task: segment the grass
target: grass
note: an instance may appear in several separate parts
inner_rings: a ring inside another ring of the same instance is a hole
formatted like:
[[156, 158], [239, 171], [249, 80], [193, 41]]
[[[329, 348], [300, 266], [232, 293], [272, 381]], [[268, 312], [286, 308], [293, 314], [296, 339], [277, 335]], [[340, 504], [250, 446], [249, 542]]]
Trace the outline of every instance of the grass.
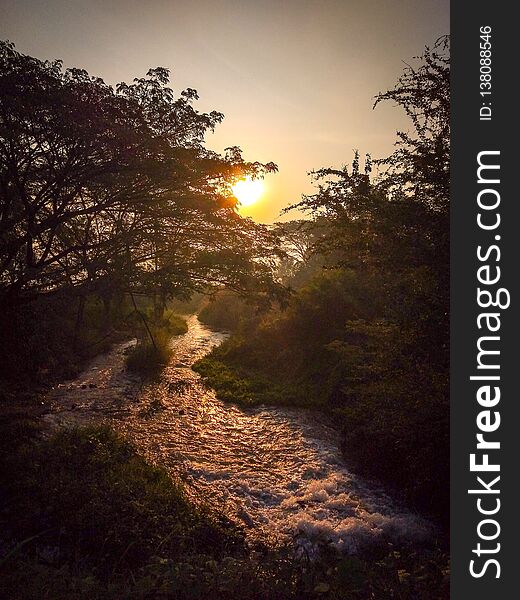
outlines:
[[21, 469], [25, 476], [21, 482], [11, 482], [12, 500], [24, 516], [18, 519], [13, 534], [24, 539], [39, 534], [60, 553], [80, 552], [86, 560], [103, 572], [112, 572], [118, 569], [136, 568], [156, 555], [159, 547], [172, 556], [186, 552], [190, 548], [202, 548], [210, 554], [220, 553], [228, 545], [237, 543], [240, 535], [224, 531], [224, 522], [217, 519], [207, 509], [195, 505], [188, 500], [180, 483], [172, 481], [164, 470], [149, 464], [136, 453], [130, 444], [105, 427], [59, 431], [47, 440], [36, 442], [20, 450], [19, 458], [24, 459], [28, 451], [32, 460], [25, 464], [11, 464], [14, 471]]
[[172, 353], [171, 344], [171, 337], [182, 334], [187, 332], [187, 324], [185, 320], [169, 311], [166, 311], [160, 321], [150, 321], [148, 326], [153, 337], [153, 343], [146, 329], [140, 332], [140, 338], [137, 345], [130, 353], [127, 358], [126, 364], [128, 369], [144, 376], [151, 376], [157, 373], [164, 366], [168, 363]]
[[180, 316], [174, 313], [172, 309], [167, 309], [164, 313], [161, 321], [157, 324], [159, 328], [166, 330], [171, 335], [178, 335], [186, 333], [188, 330], [188, 328], [186, 320]]
[[0, 420], [0, 457], [3, 465], [2, 498], [0, 517], [0, 596], [13, 600], [156, 600], [317, 600], [323, 598], [335, 600], [398, 599], [440, 600], [448, 597], [445, 557], [434, 549], [426, 555], [382, 548], [370, 556], [358, 557], [338, 556], [325, 546], [320, 560], [296, 559], [291, 548], [248, 548], [241, 530], [217, 511], [191, 499], [182, 483], [172, 480], [165, 471], [146, 462], [129, 443], [105, 427], [62, 430], [50, 436], [41, 430], [36, 420], [12, 416]]
[[[200, 373], [206, 384], [214, 389], [221, 400], [247, 407], [262, 405], [283, 405], [320, 410], [334, 420], [341, 433], [341, 446], [343, 453], [359, 474], [379, 480], [411, 508], [433, 519], [447, 533], [449, 525], [449, 497], [446, 493], [446, 466], [449, 462], [448, 455], [449, 441], [446, 437], [448, 413], [442, 385], [433, 386], [426, 378], [422, 386], [417, 374], [411, 374], [418, 383], [416, 389], [412, 389], [407, 373], [365, 383], [351, 391], [351, 386], [335, 375], [332, 367], [319, 369], [311, 363], [312, 373], [305, 365], [303, 369], [295, 369], [288, 358], [284, 361], [269, 359], [269, 355], [256, 345], [244, 343], [244, 338], [236, 334], [194, 365], [193, 369]], [[422, 398], [422, 389], [429, 389], [427, 401]], [[339, 394], [337, 380], [341, 384]]]
[[133, 350], [128, 355], [126, 361], [126, 365], [129, 370], [140, 374], [144, 376], [151, 375], [157, 372], [168, 363], [172, 353], [170, 342], [171, 337], [167, 332], [161, 331], [153, 333], [155, 346], [149, 339], [140, 340]]
[[234, 403], [244, 407], [254, 406], [264, 404], [271, 404], [302, 405], [302, 400], [305, 396], [301, 389], [293, 386], [278, 384], [271, 382], [264, 377], [250, 373], [242, 373], [232, 368], [215, 358], [206, 357], [196, 362], [193, 367], [216, 392], [221, 400]]

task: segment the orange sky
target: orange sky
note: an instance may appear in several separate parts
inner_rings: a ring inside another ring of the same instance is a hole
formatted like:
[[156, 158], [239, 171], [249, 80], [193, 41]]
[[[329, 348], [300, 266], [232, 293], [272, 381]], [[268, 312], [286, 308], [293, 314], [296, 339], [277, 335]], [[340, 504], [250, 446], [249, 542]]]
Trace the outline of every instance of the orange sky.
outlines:
[[276, 162], [281, 172], [266, 179], [264, 197], [243, 213], [263, 222], [277, 221], [281, 209], [312, 190], [308, 170], [351, 163], [354, 148], [377, 157], [391, 153], [396, 128], [408, 127], [400, 112], [388, 104], [372, 110], [374, 95], [392, 86], [404, 67], [403, 61], [421, 53], [424, 45], [449, 32], [449, 2], [445, 0], [239, 0], [88, 0], [3, 0], [0, 4], [0, 38], [12, 40], [20, 51], [42, 58], [62, 58], [66, 66], [82, 67], [112, 83], [144, 75], [149, 67], [162, 66], [172, 69], [174, 88], [178, 91], [190, 86], [198, 90], [201, 99], [198, 105], [201, 110], [219, 110], [226, 115], [224, 122], [207, 140], [210, 148], [220, 151], [231, 145], [241, 145], [245, 159]]

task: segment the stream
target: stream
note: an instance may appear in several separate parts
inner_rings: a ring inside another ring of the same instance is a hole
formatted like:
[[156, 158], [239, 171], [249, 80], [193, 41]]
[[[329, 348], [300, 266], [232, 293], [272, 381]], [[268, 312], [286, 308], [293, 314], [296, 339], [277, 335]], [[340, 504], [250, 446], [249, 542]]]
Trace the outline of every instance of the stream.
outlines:
[[106, 422], [132, 440], [144, 456], [188, 482], [193, 494], [201, 496], [242, 524], [251, 537], [293, 539], [309, 553], [325, 542], [342, 551], [353, 553], [372, 543], [426, 543], [432, 534], [432, 524], [401, 507], [380, 486], [355, 475], [346, 465], [339, 449], [339, 434], [328, 420], [313, 411], [267, 406], [245, 409], [218, 401], [213, 390], [207, 388], [190, 366], [227, 338], [226, 333], [211, 330], [192, 315], [187, 318], [188, 333], [172, 338], [173, 357], [157, 381], [144, 384], [124, 369], [125, 356], [136, 340], [115, 345], [109, 353], [97, 357], [76, 380], [58, 385], [49, 394], [46, 402], [49, 408], [46, 418], [52, 426]]

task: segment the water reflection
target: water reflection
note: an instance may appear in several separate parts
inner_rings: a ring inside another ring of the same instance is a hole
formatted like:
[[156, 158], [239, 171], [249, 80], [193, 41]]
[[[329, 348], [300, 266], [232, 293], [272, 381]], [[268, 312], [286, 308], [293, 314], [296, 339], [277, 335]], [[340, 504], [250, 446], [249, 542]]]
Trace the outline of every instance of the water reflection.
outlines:
[[199, 322], [196, 316], [189, 316], [187, 333], [172, 340], [174, 356], [158, 381], [143, 386], [124, 371], [124, 356], [133, 342], [119, 345], [107, 355], [98, 358], [75, 382], [57, 387], [48, 397], [53, 410], [48, 418], [57, 423], [86, 422], [95, 419], [108, 420], [132, 439], [146, 456], [176, 473], [180, 471], [194, 489], [212, 500], [246, 526], [253, 535], [290, 536], [309, 547], [318, 542], [326, 541], [345, 551], [356, 552], [360, 546], [379, 540], [426, 540], [431, 530], [426, 522], [396, 506], [383, 490], [368, 485], [346, 469], [339, 452], [337, 432], [326, 421], [313, 412], [271, 407], [264, 407], [245, 410], [218, 400], [213, 391], [204, 386], [199, 375], [189, 367], [225, 339], [227, 334], [212, 331]]

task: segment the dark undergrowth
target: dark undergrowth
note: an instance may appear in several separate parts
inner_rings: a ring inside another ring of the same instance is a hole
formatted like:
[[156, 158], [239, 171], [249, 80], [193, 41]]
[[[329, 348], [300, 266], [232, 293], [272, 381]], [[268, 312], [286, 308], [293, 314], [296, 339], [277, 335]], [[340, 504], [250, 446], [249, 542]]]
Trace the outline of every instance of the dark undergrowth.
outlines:
[[[156, 372], [166, 363], [170, 355], [169, 342], [171, 337], [188, 331], [185, 320], [175, 314], [171, 308], [166, 308], [159, 317], [154, 315], [152, 299], [143, 296], [135, 298], [137, 310], [129, 296], [122, 296], [107, 303], [93, 294], [84, 299], [66, 291], [47, 297], [38, 298], [18, 307], [0, 306], [0, 332], [2, 336], [0, 351], [0, 397], [6, 405], [16, 405], [28, 408], [37, 390], [44, 391], [55, 383], [75, 377], [93, 357], [109, 350], [114, 343], [134, 337], [140, 340], [135, 350], [129, 357], [129, 366], [134, 370], [145, 375]], [[155, 348], [150, 340], [147, 326], [154, 336]]]
[[248, 547], [241, 529], [217, 511], [191, 499], [182, 483], [173, 481], [164, 470], [151, 465], [138, 455], [130, 444], [106, 428], [88, 428], [62, 431], [45, 436], [33, 418], [11, 416], [1, 420], [0, 450], [3, 469], [1, 519], [0, 597], [12, 600], [91, 600], [152, 599], [300, 600], [324, 598], [342, 600], [387, 599], [391, 598], [433, 600], [447, 599], [447, 562], [444, 554], [436, 549], [415, 551], [381, 548], [361, 557], [339, 556], [325, 547], [319, 560], [297, 559], [290, 548]]
[[71, 294], [63, 292], [50, 297], [39, 298], [23, 305], [14, 307], [4, 306], [0, 311], [0, 330], [2, 334], [2, 345], [0, 349], [0, 385], [7, 387], [14, 385], [29, 387], [44, 385], [72, 377], [80, 371], [86, 361], [109, 348], [112, 343], [128, 335], [133, 325], [129, 316], [133, 309], [124, 301], [106, 314], [102, 301], [95, 297], [88, 298], [83, 305], [81, 319], [77, 318], [81, 299]]
[[2, 334], [2, 344], [0, 350], [0, 390], [15, 390], [15, 396], [19, 398], [21, 390], [28, 390], [30, 395], [35, 387], [46, 386], [76, 376], [91, 358], [108, 350], [113, 343], [136, 336], [143, 326], [129, 299], [125, 297], [106, 305], [94, 294], [84, 300], [66, 291], [47, 297], [39, 298], [17, 307], [4, 306], [0, 311], [0, 330]]

